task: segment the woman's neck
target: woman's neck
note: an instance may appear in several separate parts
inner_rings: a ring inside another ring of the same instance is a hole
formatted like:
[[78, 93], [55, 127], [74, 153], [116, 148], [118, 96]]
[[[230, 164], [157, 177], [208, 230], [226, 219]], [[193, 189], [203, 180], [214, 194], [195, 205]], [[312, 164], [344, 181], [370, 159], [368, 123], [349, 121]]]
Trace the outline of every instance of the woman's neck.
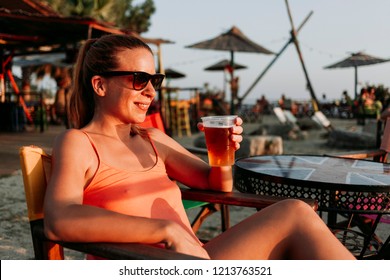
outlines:
[[131, 128], [132, 124], [114, 124], [110, 122], [101, 121], [99, 122], [92, 120], [84, 129], [88, 132], [105, 135], [107, 136], [124, 140], [128, 139], [130, 136]]

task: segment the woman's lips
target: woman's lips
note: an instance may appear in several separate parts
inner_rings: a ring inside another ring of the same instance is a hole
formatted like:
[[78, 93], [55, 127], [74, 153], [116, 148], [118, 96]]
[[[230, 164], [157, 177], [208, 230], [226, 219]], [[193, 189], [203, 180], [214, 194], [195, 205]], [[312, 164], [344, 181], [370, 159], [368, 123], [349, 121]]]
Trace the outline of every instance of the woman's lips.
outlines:
[[150, 103], [148, 103], [136, 102], [135, 105], [139, 108], [143, 110], [148, 110], [148, 109], [150, 105]]

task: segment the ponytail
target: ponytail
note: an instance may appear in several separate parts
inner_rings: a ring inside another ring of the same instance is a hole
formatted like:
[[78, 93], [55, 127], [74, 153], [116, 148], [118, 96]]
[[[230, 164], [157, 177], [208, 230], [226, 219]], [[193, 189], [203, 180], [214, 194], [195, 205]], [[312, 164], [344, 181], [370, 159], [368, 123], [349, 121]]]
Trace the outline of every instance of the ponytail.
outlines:
[[80, 128], [84, 126], [92, 119], [94, 112], [95, 102], [94, 100], [92, 86], [88, 86], [84, 81], [86, 81], [85, 77], [86, 71], [83, 71], [85, 59], [84, 58], [90, 47], [97, 39], [91, 39], [86, 41], [84, 45], [80, 49], [73, 73], [73, 85], [72, 92], [70, 100], [70, 108], [72, 108], [69, 113], [71, 123], [74, 128]]

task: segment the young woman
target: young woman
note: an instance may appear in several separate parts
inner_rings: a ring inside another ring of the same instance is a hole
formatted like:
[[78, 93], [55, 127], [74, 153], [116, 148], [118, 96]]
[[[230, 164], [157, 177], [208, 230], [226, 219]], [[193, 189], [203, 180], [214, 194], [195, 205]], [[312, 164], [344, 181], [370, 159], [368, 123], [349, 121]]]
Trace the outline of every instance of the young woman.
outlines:
[[[75, 128], [68, 130], [58, 137], [53, 148], [52, 173], [45, 199], [45, 232], [48, 237], [56, 240], [92, 242], [139, 242], [205, 258], [220, 259], [347, 259], [354, 258], [333, 235], [314, 211], [306, 204], [298, 200], [288, 200], [278, 203], [259, 212], [205, 244], [201, 243], [192, 231], [181, 202], [180, 192], [175, 182], [171, 178], [193, 188], [228, 192], [232, 190], [232, 167], [212, 167], [189, 152], [170, 137], [156, 129], [142, 129], [137, 124], [143, 122], [147, 111], [165, 76], [155, 73], [154, 58], [151, 49], [143, 42], [133, 37], [122, 35], [108, 35], [97, 39], [88, 40], [80, 51], [75, 70], [70, 116]], [[231, 139], [238, 150], [242, 139], [242, 119], [236, 118], [236, 125], [231, 131]], [[198, 127], [203, 130], [201, 123]]]

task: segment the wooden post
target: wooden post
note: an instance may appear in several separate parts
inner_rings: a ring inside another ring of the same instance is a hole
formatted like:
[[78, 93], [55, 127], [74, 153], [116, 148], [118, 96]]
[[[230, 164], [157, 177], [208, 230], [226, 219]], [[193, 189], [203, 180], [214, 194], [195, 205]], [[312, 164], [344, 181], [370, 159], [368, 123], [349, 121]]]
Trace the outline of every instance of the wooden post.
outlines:
[[291, 34], [294, 44], [298, 53], [299, 58], [304, 72], [307, 83], [307, 86], [309, 90], [312, 99], [312, 103], [314, 111], [318, 111], [318, 101], [317, 99], [313, 88], [306, 68], [300, 48], [299, 43], [297, 37], [297, 33], [295, 29], [291, 13], [288, 2], [288, 0], [285, 0], [290, 21], [291, 27], [292, 27]]
[[[274, 58], [263, 71], [257, 78], [254, 82], [245, 93], [239, 100], [240, 104], [241, 104], [243, 99], [245, 99], [250, 92], [251, 92], [256, 85], [270, 68], [284, 51], [293, 41], [293, 40], [292, 36], [290, 39], [275, 56]], [[309, 14], [301, 24], [297, 30], [297, 34], [300, 31], [303, 26], [307, 21], [312, 14], [313, 13], [312, 10]]]

